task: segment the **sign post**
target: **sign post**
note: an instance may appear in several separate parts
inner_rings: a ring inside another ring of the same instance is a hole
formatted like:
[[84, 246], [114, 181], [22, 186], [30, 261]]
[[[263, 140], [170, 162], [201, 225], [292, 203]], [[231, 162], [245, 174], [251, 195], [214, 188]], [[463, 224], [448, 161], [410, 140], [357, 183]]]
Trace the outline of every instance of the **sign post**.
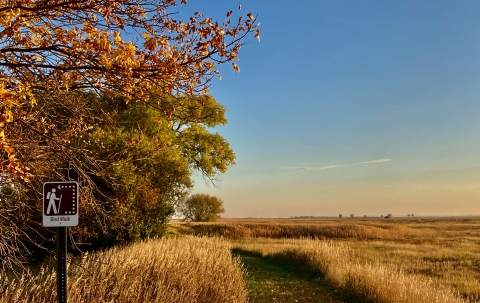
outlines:
[[57, 276], [56, 274], [57, 282], [57, 297], [59, 303], [67, 303], [67, 261], [67, 238], [68, 230], [66, 226], [61, 227], [57, 227], [57, 235], [56, 242], [57, 248], [56, 252], [57, 256]]
[[43, 184], [43, 225], [47, 227], [56, 227], [57, 231], [56, 238], [57, 270], [57, 297], [59, 303], [67, 303], [67, 244], [68, 226], [74, 226], [78, 225], [78, 194], [79, 188], [77, 182], [48, 182]]

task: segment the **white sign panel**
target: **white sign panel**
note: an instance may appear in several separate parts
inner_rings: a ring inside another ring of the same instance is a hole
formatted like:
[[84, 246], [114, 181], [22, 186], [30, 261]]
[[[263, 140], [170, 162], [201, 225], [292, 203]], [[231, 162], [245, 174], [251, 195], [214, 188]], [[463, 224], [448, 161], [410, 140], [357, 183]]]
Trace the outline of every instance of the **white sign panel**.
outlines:
[[43, 225], [47, 227], [78, 226], [78, 215], [79, 211], [78, 206], [78, 197], [79, 187], [77, 182], [71, 181], [64, 182], [47, 182], [43, 184]]

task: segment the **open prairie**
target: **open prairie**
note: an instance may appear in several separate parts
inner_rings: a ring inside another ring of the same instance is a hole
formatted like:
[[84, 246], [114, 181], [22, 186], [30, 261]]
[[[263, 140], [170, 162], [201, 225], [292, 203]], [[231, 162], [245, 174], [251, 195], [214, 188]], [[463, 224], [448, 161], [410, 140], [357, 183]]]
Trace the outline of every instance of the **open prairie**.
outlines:
[[243, 252], [252, 252], [309, 267], [327, 280], [333, 287], [354, 297], [353, 302], [444, 302], [480, 302], [480, 218], [467, 217], [463, 218], [411, 218], [367, 219], [361, 218], [323, 219], [225, 219], [216, 223], [189, 223], [171, 222], [170, 230], [174, 233], [208, 236], [220, 236], [230, 240], [233, 248]]
[[[69, 297], [71, 302], [223, 302], [239, 302], [268, 303], [272, 302], [349, 303], [367, 302], [372, 303], [480, 303], [480, 218], [349, 219], [314, 219], [222, 220], [216, 223], [171, 222], [169, 228], [170, 238], [151, 240], [69, 259]], [[46, 264], [39, 270], [30, 272], [19, 278], [0, 277], [0, 302], [55, 302], [55, 271], [51, 264]]]

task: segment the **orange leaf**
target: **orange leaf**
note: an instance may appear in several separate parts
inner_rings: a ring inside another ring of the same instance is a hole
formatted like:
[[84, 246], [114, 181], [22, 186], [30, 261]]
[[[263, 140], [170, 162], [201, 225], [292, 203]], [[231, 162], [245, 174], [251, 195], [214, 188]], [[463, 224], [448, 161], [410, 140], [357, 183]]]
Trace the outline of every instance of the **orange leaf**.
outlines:
[[260, 43], [260, 31], [257, 29], [255, 33], [254, 38], [257, 38]]
[[15, 149], [9, 146], [5, 145], [4, 148], [5, 151], [9, 154], [13, 154], [15, 151]]

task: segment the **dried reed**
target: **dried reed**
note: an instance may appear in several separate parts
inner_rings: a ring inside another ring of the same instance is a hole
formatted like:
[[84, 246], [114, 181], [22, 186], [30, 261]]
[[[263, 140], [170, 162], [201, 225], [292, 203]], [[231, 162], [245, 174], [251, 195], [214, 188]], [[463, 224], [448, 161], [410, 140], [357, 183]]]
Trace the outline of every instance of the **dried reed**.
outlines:
[[[136, 244], [123, 248], [114, 248], [104, 252], [86, 255], [78, 259], [73, 259], [69, 267], [68, 297], [70, 303], [100, 302], [130, 303], [147, 302], [191, 303], [200, 302], [222, 303], [227, 302], [237, 303], [247, 302], [247, 292], [243, 279], [245, 273], [238, 259], [232, 259], [228, 243], [218, 239], [184, 237], [180, 239], [154, 240]], [[26, 302], [45, 303], [56, 302], [55, 270], [50, 267], [41, 269], [38, 275], [26, 274], [17, 280], [0, 277], [0, 303]]]
[[343, 245], [329, 241], [298, 240], [272, 241], [265, 240], [261, 242], [238, 242], [235, 248], [261, 253], [297, 263], [311, 268], [315, 270], [345, 292], [351, 293], [360, 300], [378, 303], [416, 303], [420, 302], [437, 303], [463, 303], [467, 302], [451, 289], [436, 283], [431, 280], [419, 275], [413, 275], [405, 273], [392, 265], [376, 263], [362, 263], [357, 260], [352, 250]]
[[220, 236], [229, 239], [262, 238], [302, 238], [317, 239], [350, 238], [362, 240], [373, 239], [396, 239], [423, 235], [424, 231], [415, 229], [399, 224], [390, 224], [368, 223], [362, 224], [303, 224], [269, 223], [182, 223], [173, 228], [180, 229], [182, 233], [189, 233], [194, 235], [207, 236]]

